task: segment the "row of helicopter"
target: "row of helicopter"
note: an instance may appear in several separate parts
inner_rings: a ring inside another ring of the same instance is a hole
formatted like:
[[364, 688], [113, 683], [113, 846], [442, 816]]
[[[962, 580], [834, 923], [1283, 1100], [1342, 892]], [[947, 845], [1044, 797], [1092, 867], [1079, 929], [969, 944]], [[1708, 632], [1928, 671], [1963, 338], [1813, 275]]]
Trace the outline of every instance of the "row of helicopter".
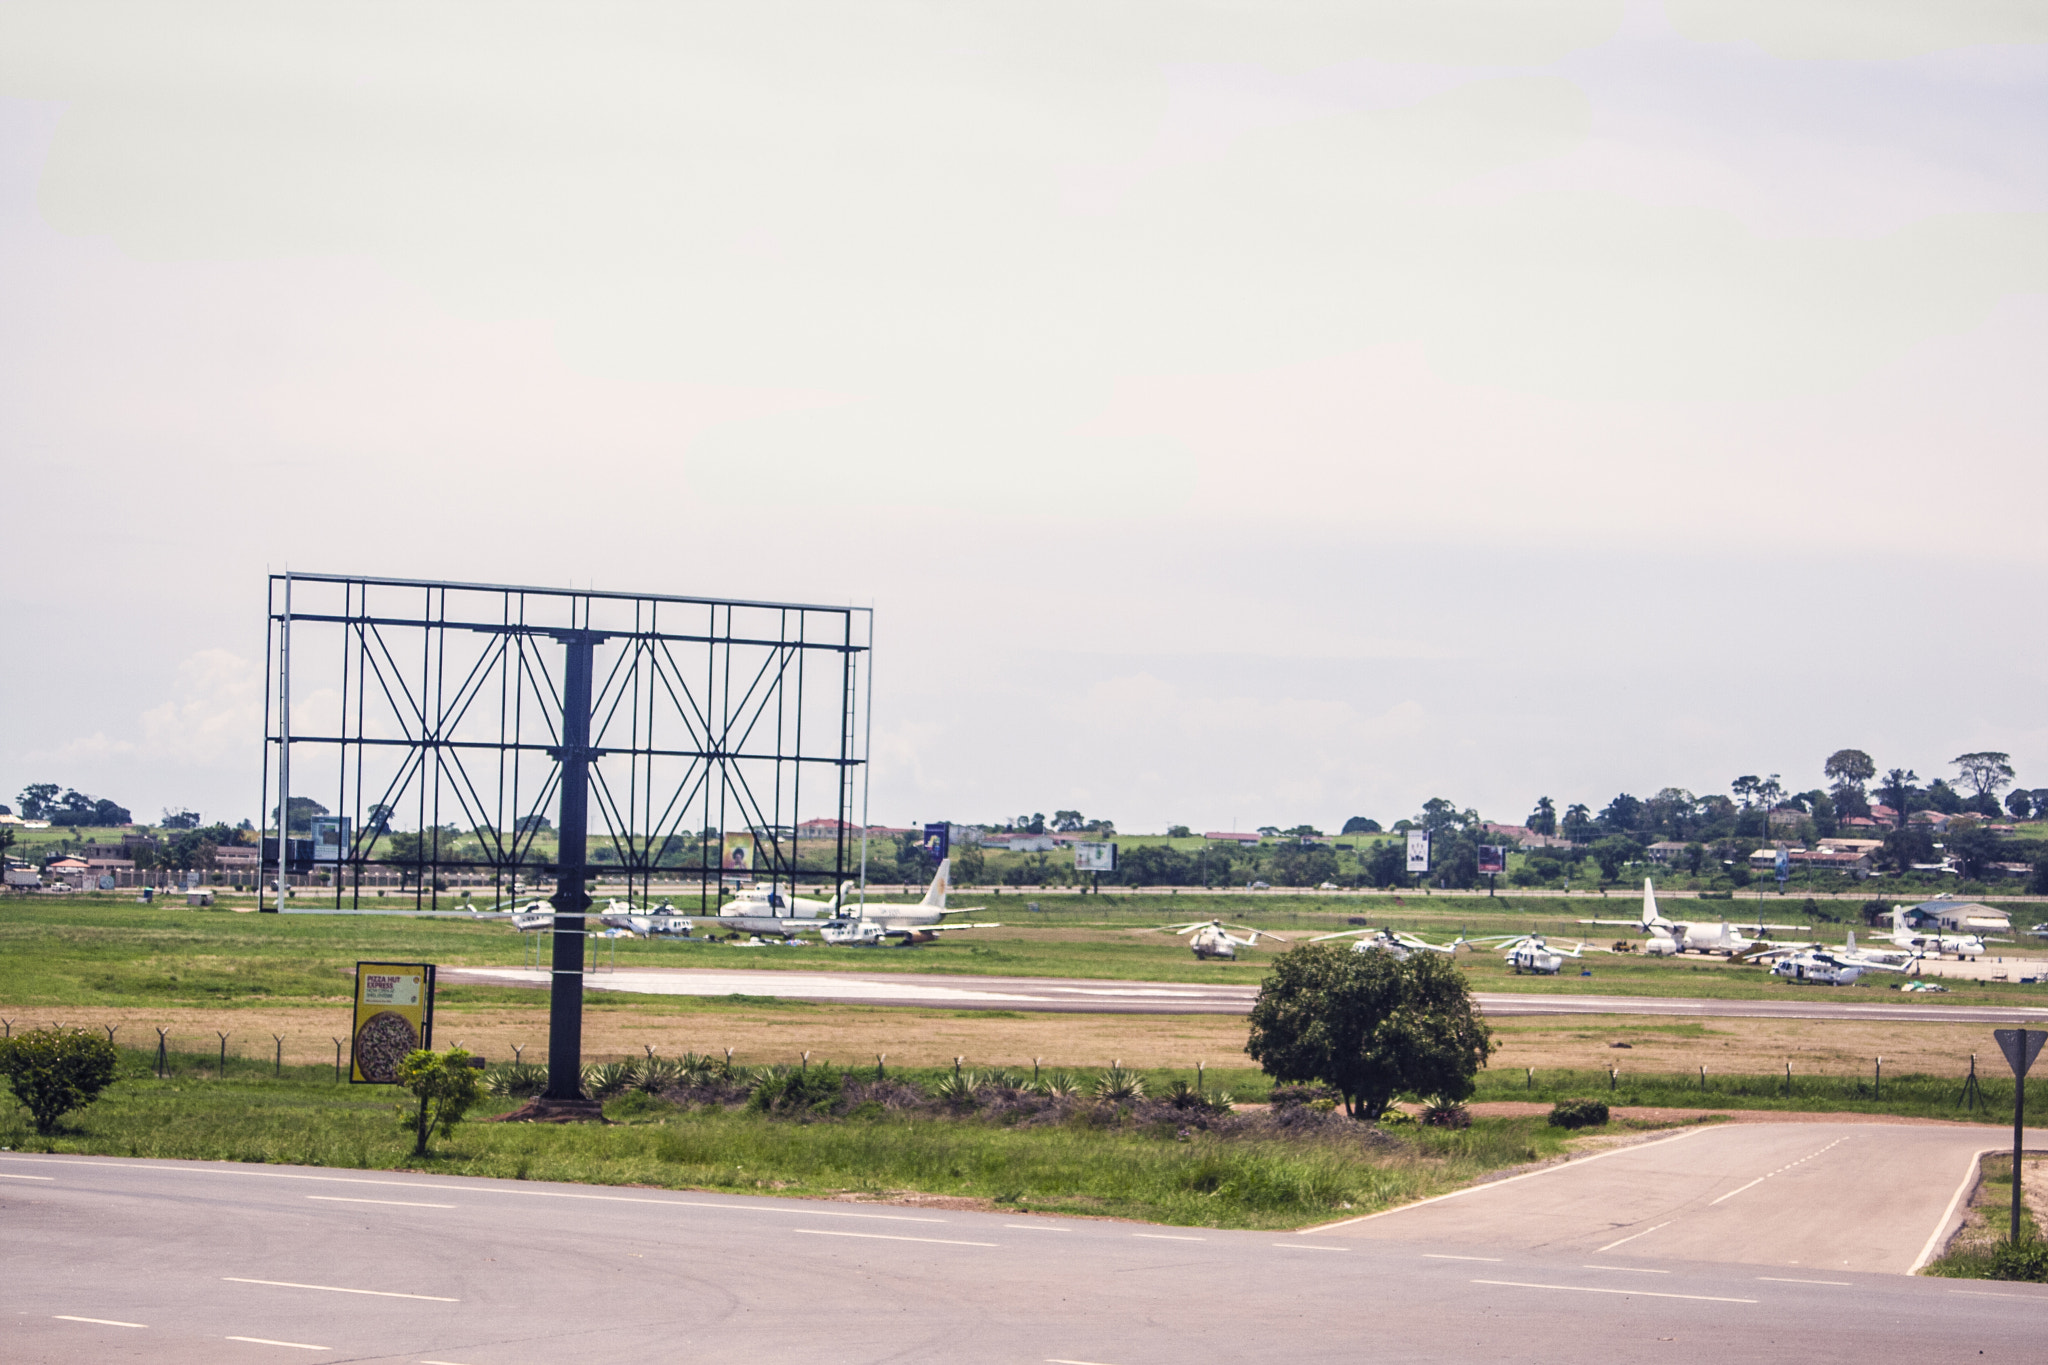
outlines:
[[[1771, 965], [1772, 974], [1810, 984], [1849, 985], [1870, 972], [1909, 972], [1923, 959], [1950, 956], [1969, 960], [1987, 951], [1981, 935], [1917, 932], [1906, 924], [1903, 911], [1892, 911], [1892, 932], [1878, 937], [1870, 947], [1859, 947], [1852, 930], [1841, 948], [1829, 948], [1817, 942], [1780, 942], [1768, 938], [1769, 931], [1802, 931], [1809, 926], [1764, 924], [1737, 927], [1724, 921], [1671, 921], [1660, 912], [1651, 880], [1645, 879], [1643, 908], [1637, 920], [1581, 920], [1588, 926], [1628, 926], [1645, 935], [1641, 950], [1651, 956], [1674, 956], [1691, 952]], [[1568, 950], [1552, 945], [1540, 933], [1459, 937], [1449, 943], [1436, 943], [1405, 931], [1366, 928], [1315, 936], [1310, 943], [1352, 938], [1354, 952], [1386, 952], [1401, 959], [1419, 951], [1454, 955], [1458, 949], [1498, 952], [1516, 974], [1554, 975], [1587, 952], [1616, 951], [1580, 942]], [[1263, 937], [1288, 942], [1285, 936], [1215, 920], [1163, 926], [1164, 930], [1186, 938], [1198, 959], [1234, 959], [1239, 948], [1256, 946]]]

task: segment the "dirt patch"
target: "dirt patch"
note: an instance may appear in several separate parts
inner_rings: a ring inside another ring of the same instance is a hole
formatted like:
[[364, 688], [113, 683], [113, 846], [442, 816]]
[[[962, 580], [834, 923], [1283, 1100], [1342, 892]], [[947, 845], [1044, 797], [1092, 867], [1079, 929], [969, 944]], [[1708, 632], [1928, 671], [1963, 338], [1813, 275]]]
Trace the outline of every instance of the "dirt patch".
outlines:
[[1796, 1075], [1869, 1075], [1875, 1057], [1883, 1057], [1886, 1074], [1964, 1074], [1972, 1052], [1983, 1062], [1999, 1060], [1988, 1026], [1981, 1023], [1877, 1022], [1834, 1020], [1719, 1018], [1673, 1025], [1641, 1016], [1614, 1015], [1489, 1021], [1501, 1050], [1488, 1061], [1493, 1070], [1514, 1071], [1522, 1068], [1596, 1070], [1618, 1067], [1622, 1073], [1693, 1071], [1704, 1064], [1710, 1074], [1780, 1074], [1789, 1061]]

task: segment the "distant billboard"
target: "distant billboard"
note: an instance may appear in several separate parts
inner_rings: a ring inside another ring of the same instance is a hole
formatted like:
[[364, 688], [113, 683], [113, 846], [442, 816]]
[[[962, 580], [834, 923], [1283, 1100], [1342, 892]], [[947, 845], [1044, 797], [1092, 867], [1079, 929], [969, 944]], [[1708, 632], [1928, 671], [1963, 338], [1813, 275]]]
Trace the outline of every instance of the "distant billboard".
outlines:
[[1430, 863], [1430, 835], [1425, 831], [1409, 831], [1407, 837], [1407, 853], [1406, 870], [1411, 873], [1425, 873], [1429, 871]]
[[1503, 846], [1480, 845], [1477, 850], [1477, 872], [1481, 875], [1496, 875], [1505, 873], [1507, 869], [1507, 849]]
[[943, 822], [924, 824], [921, 844], [924, 851], [935, 863], [945, 860], [949, 856], [950, 840], [950, 824]]
[[324, 816], [311, 818], [312, 862], [338, 864], [349, 855], [351, 824], [350, 818], [345, 816]]
[[730, 873], [752, 873], [755, 865], [755, 837], [750, 833], [728, 833], [724, 836], [721, 866], [724, 871]]
[[1074, 846], [1076, 872], [1115, 872], [1117, 844], [1104, 842], [1077, 842]]

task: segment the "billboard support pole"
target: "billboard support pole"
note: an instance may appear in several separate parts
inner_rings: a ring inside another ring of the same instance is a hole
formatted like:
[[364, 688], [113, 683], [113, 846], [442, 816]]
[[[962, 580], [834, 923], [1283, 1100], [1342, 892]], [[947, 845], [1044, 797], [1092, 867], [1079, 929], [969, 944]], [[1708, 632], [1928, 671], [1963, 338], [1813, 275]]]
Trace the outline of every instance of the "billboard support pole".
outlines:
[[560, 751], [561, 782], [552, 943], [548, 1086], [540, 1103], [556, 1111], [598, 1110], [598, 1104], [585, 1096], [581, 1084], [581, 1019], [586, 948], [586, 911], [591, 902], [586, 887], [588, 780], [591, 755], [589, 743], [592, 679], [596, 636], [586, 630], [563, 633], [566, 652]]

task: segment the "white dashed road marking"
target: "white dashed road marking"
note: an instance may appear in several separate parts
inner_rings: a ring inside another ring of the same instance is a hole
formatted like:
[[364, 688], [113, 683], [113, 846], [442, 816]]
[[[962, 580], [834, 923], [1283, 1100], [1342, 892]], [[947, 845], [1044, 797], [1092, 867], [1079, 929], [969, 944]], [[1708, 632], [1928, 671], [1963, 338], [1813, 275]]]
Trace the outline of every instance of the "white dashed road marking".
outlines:
[[818, 1235], [848, 1238], [983, 1247], [996, 1247], [1001, 1244], [973, 1241], [829, 1230], [793, 1229], [798, 1233], [808, 1235]]
[[113, 1326], [125, 1328], [147, 1328], [145, 1324], [72, 1315], [53, 1315], [56, 1320]]
[[330, 1196], [310, 1195], [305, 1197], [311, 1201], [410, 1207], [441, 1209], [455, 1209], [458, 1205], [437, 1203]]
[[[292, 1282], [282, 1282], [240, 1277], [222, 1277], [223, 1281], [248, 1284], [382, 1297], [387, 1297], [449, 1303], [460, 1302], [451, 1297], [329, 1286]], [[330, 1349], [325, 1347], [316, 1347], [310, 1349]]]
[[227, 1336], [226, 1340], [303, 1350], [324, 1351], [332, 1349], [324, 1346], [242, 1336]]
[[1565, 1292], [1576, 1292], [1643, 1297], [1746, 1304], [1755, 1304], [1760, 1302], [1754, 1299], [1638, 1290], [1625, 1290], [1612, 1288], [1485, 1280], [1472, 1280], [1474, 1284]]
[[1709, 1207], [1716, 1205], [1774, 1177], [1799, 1166], [1818, 1157], [1834, 1146], [1848, 1140], [1846, 1135], [1813, 1152], [1808, 1155], [1753, 1180], [1710, 1201]]

